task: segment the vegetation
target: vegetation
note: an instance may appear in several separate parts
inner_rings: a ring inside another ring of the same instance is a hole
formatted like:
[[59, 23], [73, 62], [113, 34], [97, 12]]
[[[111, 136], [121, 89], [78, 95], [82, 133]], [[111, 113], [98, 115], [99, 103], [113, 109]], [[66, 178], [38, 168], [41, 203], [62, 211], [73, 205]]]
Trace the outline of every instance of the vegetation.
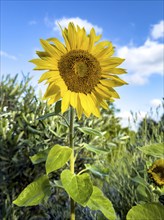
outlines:
[[[30, 76], [23, 76], [22, 82], [18, 82], [17, 77], [11, 78], [9, 74], [8, 76], [2, 78], [0, 94], [0, 164], [1, 168], [0, 173], [0, 211], [0, 219], [6, 220], [61, 219], [69, 219], [69, 199], [58, 181], [62, 168], [49, 174], [52, 188], [51, 195], [47, 202], [36, 206], [28, 207], [17, 207], [12, 203], [24, 188], [42, 174], [44, 173], [44, 156], [36, 159], [34, 155], [38, 153], [47, 152], [57, 143], [67, 147], [68, 141], [67, 139], [68, 129], [65, 119], [60, 114], [60, 103], [50, 107], [41, 101], [40, 97], [36, 97], [35, 90], [30, 84]], [[115, 116], [116, 109], [112, 103], [108, 111], [102, 110], [102, 117], [98, 119], [94, 117], [87, 119], [83, 116], [83, 118], [75, 123], [76, 137], [75, 147], [78, 144], [81, 148], [76, 161], [75, 172], [79, 172], [84, 169], [91, 173], [94, 184], [100, 187], [112, 203], [117, 215], [117, 219], [132, 219], [135, 212], [142, 212], [143, 207], [137, 204], [144, 204], [144, 210], [148, 209], [147, 203], [152, 207], [156, 206], [160, 213], [163, 200], [163, 196], [164, 192], [163, 187], [156, 186], [152, 179], [150, 179], [147, 171], [153, 162], [157, 159], [163, 157], [162, 147], [164, 126], [163, 121], [163, 115], [158, 123], [150, 118], [145, 118], [140, 124], [137, 132], [132, 131], [128, 128], [123, 128], [120, 124], [120, 119]], [[79, 205], [76, 208], [76, 215], [78, 220], [83, 219], [107, 219], [98, 211], [92, 211]], [[63, 116], [68, 117], [67, 112]], [[152, 214], [147, 211], [150, 216]]]

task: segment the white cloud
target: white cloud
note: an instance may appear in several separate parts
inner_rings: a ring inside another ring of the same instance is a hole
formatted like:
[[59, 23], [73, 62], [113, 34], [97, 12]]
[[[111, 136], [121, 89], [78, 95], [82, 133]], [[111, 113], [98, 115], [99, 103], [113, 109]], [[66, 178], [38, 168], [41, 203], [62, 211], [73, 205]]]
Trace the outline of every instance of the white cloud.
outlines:
[[11, 55], [6, 52], [2, 51], [0, 51], [0, 55], [1, 57], [5, 57], [13, 60], [17, 60], [17, 58], [15, 56]]
[[54, 23], [55, 25], [53, 29], [56, 31], [56, 30], [59, 31], [60, 31], [59, 25], [57, 24], [60, 24], [62, 28], [67, 27], [69, 22], [73, 22], [75, 25], [79, 25], [82, 29], [83, 26], [85, 28], [87, 33], [89, 33], [92, 27], [94, 28], [97, 34], [101, 34], [103, 30], [101, 29], [103, 28], [96, 26], [98, 25], [94, 25], [86, 20], [84, 20], [78, 17], [67, 18], [63, 17], [63, 18], [57, 20], [56, 19]]
[[30, 25], [36, 25], [38, 23], [34, 20], [32, 20], [27, 23]]
[[152, 99], [150, 102], [151, 106], [153, 107], [157, 107], [162, 106], [162, 100], [158, 99]]
[[135, 119], [136, 118], [138, 119], [136, 120], [141, 120], [146, 117], [148, 113], [144, 111], [139, 111], [138, 113], [134, 113], [130, 111], [122, 111], [118, 113], [117, 116], [121, 118], [123, 120], [130, 120], [131, 121]]
[[[139, 85], [143, 85], [147, 83], [148, 82], [151, 75], [155, 74], [162, 75], [164, 70], [163, 65], [164, 55], [163, 50], [164, 52], [164, 45], [160, 42], [156, 40], [152, 39], [151, 40], [149, 35], [143, 45], [138, 46], [134, 46], [134, 44], [131, 44], [118, 48], [117, 55], [126, 59], [124, 63], [124, 67], [127, 69], [128, 73], [124, 78], [126, 80], [131, 84]], [[154, 25], [150, 34], [151, 35], [155, 36], [159, 38], [161, 35], [159, 24], [162, 24], [162, 22], [159, 23]], [[156, 33], [157, 34], [152, 34], [152, 33]]]
[[144, 119], [146, 117], [148, 117], [148, 113], [145, 111], [134, 112], [126, 110], [122, 111], [118, 113], [116, 113], [116, 116], [120, 118], [122, 120], [120, 121], [123, 127], [132, 127], [130, 128], [137, 131], [138, 123]]
[[157, 24], [153, 25], [151, 31], [151, 35], [153, 39], [158, 39], [164, 37], [164, 20], [162, 20]]

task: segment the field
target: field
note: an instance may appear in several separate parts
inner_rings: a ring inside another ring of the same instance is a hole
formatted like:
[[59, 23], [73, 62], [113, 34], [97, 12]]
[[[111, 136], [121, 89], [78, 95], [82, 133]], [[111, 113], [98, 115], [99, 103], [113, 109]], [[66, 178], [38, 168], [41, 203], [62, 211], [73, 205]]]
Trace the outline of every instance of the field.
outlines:
[[[87, 118], [83, 115], [79, 121], [76, 117], [74, 125], [75, 133], [74, 141], [76, 157], [75, 168], [75, 174], [89, 174], [93, 185], [100, 188], [103, 191], [105, 198], [111, 201], [111, 214], [105, 203], [93, 206], [93, 204], [84, 205], [77, 202], [75, 207], [76, 219], [81, 220], [101, 220], [106, 219], [129, 220], [154, 219], [153, 214], [160, 220], [164, 219], [164, 213], [163, 209], [164, 199], [164, 186], [163, 141], [164, 121], [162, 116], [158, 122], [150, 118], [144, 118], [138, 125], [138, 130], [134, 131], [127, 127], [121, 127], [120, 118], [115, 117], [116, 110], [113, 103], [109, 103], [109, 110], [101, 110], [101, 117], [97, 118], [93, 116]], [[0, 94], [0, 164], [1, 168], [0, 173], [0, 211], [0, 219], [7, 220], [27, 220], [54, 219], [58, 220], [69, 219], [70, 211], [69, 189], [65, 190], [62, 185], [60, 179], [60, 175], [64, 169], [69, 168], [69, 161], [48, 173], [48, 181], [50, 185], [50, 192], [44, 195], [37, 205], [33, 206], [27, 204], [27, 207], [22, 207], [16, 206], [13, 202], [23, 190], [25, 187], [45, 173], [45, 163], [48, 153], [53, 146], [68, 146], [68, 142], [69, 128], [68, 123], [69, 117], [68, 112], [61, 114], [61, 105], [60, 101], [55, 105], [49, 106], [38, 96], [36, 96], [35, 90], [31, 85], [31, 80], [28, 76], [24, 76], [21, 82], [17, 81], [17, 75], [13, 78], [9, 75], [2, 78]], [[155, 179], [150, 170], [154, 161], [161, 162]], [[135, 117], [134, 122], [139, 123]], [[80, 199], [75, 197], [75, 202]], [[156, 111], [158, 115], [158, 108]]]

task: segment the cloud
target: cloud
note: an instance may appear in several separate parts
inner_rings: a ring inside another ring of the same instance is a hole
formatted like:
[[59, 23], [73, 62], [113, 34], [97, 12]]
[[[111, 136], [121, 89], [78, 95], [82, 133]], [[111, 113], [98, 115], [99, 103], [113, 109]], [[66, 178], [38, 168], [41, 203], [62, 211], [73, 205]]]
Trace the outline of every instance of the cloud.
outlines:
[[[124, 78], [131, 84], [139, 85], [143, 85], [147, 83], [148, 82], [150, 77], [154, 74], [162, 75], [163, 73], [163, 65], [164, 55], [163, 51], [164, 45], [156, 40], [151, 40], [149, 35], [143, 45], [137, 46], [135, 46], [132, 44], [121, 47], [118, 48], [117, 55], [126, 59], [124, 66], [127, 69], [128, 73]], [[156, 27], [156, 25], [153, 26]]]
[[123, 120], [130, 120], [131, 121], [135, 119], [136, 118], [138, 119], [136, 120], [141, 120], [146, 117], [148, 113], [144, 111], [140, 111], [136, 113], [135, 113], [128, 111], [122, 111], [118, 113], [117, 116], [121, 118]]
[[37, 21], [33, 20], [32, 20], [27, 23], [30, 25], [36, 25], [37, 23]]
[[164, 37], [164, 20], [162, 20], [157, 24], [153, 25], [152, 29], [151, 30], [151, 35], [153, 39], [158, 39]]
[[73, 22], [75, 25], [79, 25], [82, 29], [83, 26], [85, 28], [87, 33], [89, 33], [92, 27], [94, 28], [97, 34], [101, 34], [103, 31], [103, 29], [102, 28], [97, 26], [98, 25], [94, 25], [86, 20], [84, 20], [78, 17], [67, 18], [63, 17], [63, 18], [55, 20], [54, 24], [55, 24], [54, 28], [52, 28], [56, 31], [60, 31], [60, 29], [58, 23], [60, 24], [62, 28], [67, 27], [69, 22]]
[[158, 99], [153, 99], [150, 101], [150, 105], [153, 107], [157, 107], [162, 106], [162, 100]]
[[0, 55], [1, 57], [5, 57], [13, 60], [17, 60], [17, 58], [15, 56], [11, 55], [6, 52], [2, 51], [0, 51]]

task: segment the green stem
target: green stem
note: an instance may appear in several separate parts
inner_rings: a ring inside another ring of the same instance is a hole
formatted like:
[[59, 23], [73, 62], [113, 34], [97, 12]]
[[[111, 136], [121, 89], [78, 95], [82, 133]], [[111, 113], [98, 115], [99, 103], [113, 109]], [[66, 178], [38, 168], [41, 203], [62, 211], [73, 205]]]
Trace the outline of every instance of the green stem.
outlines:
[[[73, 175], [74, 173], [74, 160], [75, 162], [74, 153], [74, 110], [71, 106], [70, 108], [70, 118], [69, 133], [69, 138], [70, 148], [72, 148], [72, 152], [70, 160], [70, 170]], [[70, 215], [71, 213], [70, 218], [71, 220], [75, 220], [75, 203], [73, 199], [71, 197], [70, 207], [71, 211]]]

